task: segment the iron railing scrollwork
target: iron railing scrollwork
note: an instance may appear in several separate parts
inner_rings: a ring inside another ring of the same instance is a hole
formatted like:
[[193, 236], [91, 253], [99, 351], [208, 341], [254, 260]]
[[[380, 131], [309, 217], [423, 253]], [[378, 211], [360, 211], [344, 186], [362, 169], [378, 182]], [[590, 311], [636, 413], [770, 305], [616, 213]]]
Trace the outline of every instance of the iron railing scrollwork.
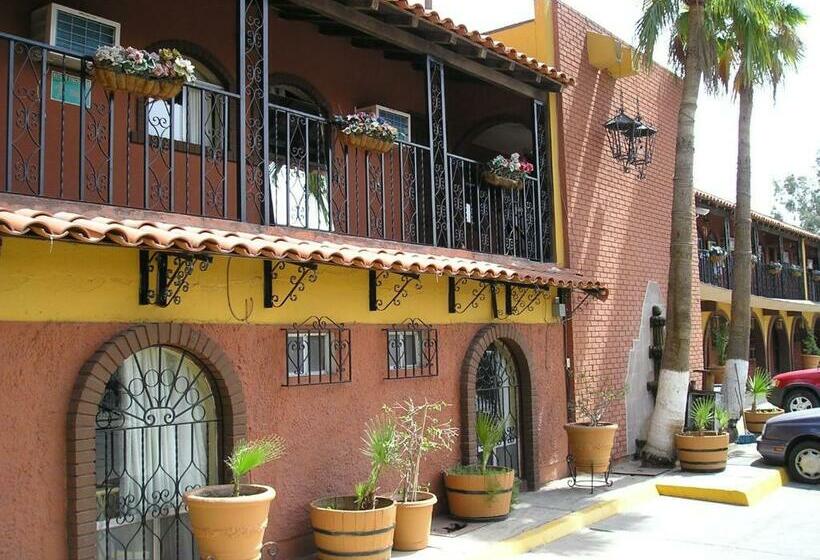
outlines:
[[139, 305], [154, 305], [161, 307], [181, 304], [182, 296], [190, 290], [189, 279], [196, 270], [203, 272], [207, 271], [213, 260], [209, 255], [156, 252], [151, 252], [147, 250], [139, 250], [139, 269], [140, 273], [139, 288]]
[[319, 385], [351, 382], [352, 377], [351, 370], [351, 338], [350, 329], [325, 316], [313, 316], [300, 323], [283, 330], [285, 345], [285, 386]]
[[[281, 308], [287, 303], [297, 301], [299, 295], [304, 291], [307, 284], [316, 282], [318, 275], [318, 266], [314, 263], [290, 263], [286, 261], [280, 261], [274, 262], [266, 260], [263, 266], [263, 300], [265, 308]], [[287, 277], [287, 281], [278, 283], [284, 286], [280, 293], [275, 293], [278, 278], [287, 270], [291, 270], [292, 274]]]
[[384, 330], [386, 338], [387, 374], [385, 379], [401, 379], [425, 377], [434, 377], [438, 375], [438, 333], [436, 329], [417, 318], [411, 318]]

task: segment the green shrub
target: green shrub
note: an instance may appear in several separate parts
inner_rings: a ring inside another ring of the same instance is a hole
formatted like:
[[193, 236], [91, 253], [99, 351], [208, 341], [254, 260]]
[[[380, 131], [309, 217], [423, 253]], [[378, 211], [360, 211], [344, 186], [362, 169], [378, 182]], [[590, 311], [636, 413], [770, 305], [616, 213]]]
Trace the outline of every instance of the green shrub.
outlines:
[[233, 496], [240, 496], [240, 482], [242, 478], [258, 467], [282, 457], [285, 451], [285, 445], [283, 439], [277, 436], [272, 436], [249, 442], [243, 441], [238, 443], [226, 461], [226, 465], [231, 470], [233, 479]]

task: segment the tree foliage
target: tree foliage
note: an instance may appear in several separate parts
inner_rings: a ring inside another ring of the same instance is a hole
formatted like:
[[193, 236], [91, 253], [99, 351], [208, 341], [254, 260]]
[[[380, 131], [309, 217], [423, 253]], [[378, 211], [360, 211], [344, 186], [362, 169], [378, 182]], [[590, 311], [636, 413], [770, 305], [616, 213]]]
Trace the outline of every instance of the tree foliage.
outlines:
[[816, 234], [820, 234], [820, 151], [816, 155], [815, 177], [789, 175], [781, 181], [774, 181], [774, 188], [775, 206], [772, 213], [777, 220], [784, 220], [784, 213], [796, 219], [799, 226]]

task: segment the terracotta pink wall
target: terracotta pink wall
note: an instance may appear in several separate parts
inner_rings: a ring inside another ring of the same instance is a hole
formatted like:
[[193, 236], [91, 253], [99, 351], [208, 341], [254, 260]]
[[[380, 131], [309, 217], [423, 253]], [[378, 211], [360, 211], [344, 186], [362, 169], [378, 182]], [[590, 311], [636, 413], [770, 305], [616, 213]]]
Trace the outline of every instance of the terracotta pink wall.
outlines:
[[[407, 380], [384, 380], [385, 336], [380, 326], [356, 326], [352, 328], [352, 383], [341, 385], [283, 388], [284, 338], [279, 326], [194, 325], [221, 346], [242, 382], [247, 408], [250, 438], [276, 432], [286, 438], [289, 448], [286, 457], [256, 473], [253, 480], [272, 484], [277, 490], [267, 537], [281, 542], [283, 558], [291, 558], [310, 547], [307, 503], [317, 497], [351, 492], [353, 484], [367, 475], [367, 464], [359, 452], [361, 431], [366, 420], [378, 413], [381, 405], [409, 397], [416, 399], [443, 399], [453, 404], [449, 411], [459, 425], [461, 364], [471, 339], [482, 325], [439, 326], [440, 366], [438, 378]], [[0, 487], [0, 500], [6, 530], [0, 533], [0, 548], [14, 558], [67, 558], [66, 537], [66, 466], [66, 444], [68, 404], [81, 366], [102, 344], [127, 326], [119, 324], [0, 323], [0, 377], [3, 381], [0, 404], [4, 412], [5, 428], [0, 436], [0, 471], [5, 475]], [[562, 427], [566, 415], [560, 327], [522, 326], [518, 328], [530, 348], [529, 363], [537, 408], [534, 413], [539, 452], [536, 480], [542, 482], [563, 475], [566, 444]], [[442, 453], [426, 462], [424, 477], [440, 493], [440, 470], [460, 460], [458, 445], [450, 453]], [[385, 480], [382, 486], [388, 492], [395, 481]]]

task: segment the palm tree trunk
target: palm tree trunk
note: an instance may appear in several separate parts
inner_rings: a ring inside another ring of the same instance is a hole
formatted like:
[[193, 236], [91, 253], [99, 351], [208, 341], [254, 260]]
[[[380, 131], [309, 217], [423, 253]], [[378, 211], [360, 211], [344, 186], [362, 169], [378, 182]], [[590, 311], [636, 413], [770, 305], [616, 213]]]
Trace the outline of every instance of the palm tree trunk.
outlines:
[[743, 398], [748, 374], [751, 318], [751, 198], [750, 126], [753, 107], [753, 86], [750, 85], [739, 90], [738, 148], [737, 162], [735, 224], [734, 285], [732, 293], [730, 330], [727, 353], [726, 378], [724, 389], [726, 406], [732, 419], [741, 419], [743, 408]]
[[689, 3], [688, 18], [689, 37], [684, 69], [683, 94], [678, 116], [673, 192], [669, 274], [667, 300], [667, 329], [655, 406], [650, 422], [647, 442], [643, 450], [643, 456], [646, 463], [666, 465], [673, 464], [675, 459], [674, 434], [683, 428], [690, 375], [689, 371], [692, 291], [694, 198], [693, 192], [694, 128], [698, 97], [703, 69], [700, 52], [704, 13], [703, 0], [693, 0]]

